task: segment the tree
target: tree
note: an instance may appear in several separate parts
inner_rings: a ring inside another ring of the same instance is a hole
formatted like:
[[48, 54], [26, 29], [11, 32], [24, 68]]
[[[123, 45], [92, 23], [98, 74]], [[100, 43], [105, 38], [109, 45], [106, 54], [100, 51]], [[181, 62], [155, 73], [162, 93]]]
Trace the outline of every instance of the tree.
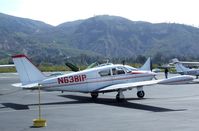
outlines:
[[146, 61], [146, 57], [141, 55], [138, 55], [136, 59], [136, 62], [142, 64]]

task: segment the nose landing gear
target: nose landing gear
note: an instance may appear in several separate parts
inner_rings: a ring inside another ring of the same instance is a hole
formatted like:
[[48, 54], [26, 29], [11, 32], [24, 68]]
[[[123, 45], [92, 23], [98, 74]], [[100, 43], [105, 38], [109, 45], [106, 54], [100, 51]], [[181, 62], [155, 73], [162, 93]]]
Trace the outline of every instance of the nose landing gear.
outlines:
[[143, 87], [141, 86], [142, 87], [137, 87], [137, 97], [140, 98], [144, 98], [145, 94], [144, 90], [143, 92]]
[[99, 94], [94, 92], [92, 93], [91, 94], [92, 99], [97, 99], [98, 95]]
[[143, 91], [138, 91], [137, 94], [138, 98], [143, 98], [145, 96], [145, 92]]
[[121, 102], [125, 100], [125, 98], [122, 90], [119, 90], [116, 96], [116, 100], [117, 102]]

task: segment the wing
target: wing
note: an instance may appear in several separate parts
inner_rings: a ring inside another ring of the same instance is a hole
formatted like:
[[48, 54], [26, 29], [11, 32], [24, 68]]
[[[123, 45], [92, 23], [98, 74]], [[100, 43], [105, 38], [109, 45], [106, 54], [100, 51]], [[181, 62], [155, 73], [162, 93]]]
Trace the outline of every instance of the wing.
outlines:
[[97, 90], [97, 92], [108, 92], [122, 90], [127, 90], [127, 89], [131, 90], [133, 88], [143, 86], [147, 86], [157, 84], [171, 85], [182, 84], [187, 84], [191, 82], [194, 78], [192, 76], [186, 75], [182, 75], [184, 76], [179, 76], [168, 78], [169, 79], [153, 80], [148, 81], [134, 82], [121, 84], [117, 84], [113, 85]]
[[13, 64], [9, 64], [11, 65], [0, 65], [0, 67], [4, 68], [5, 66], [5, 68], [8, 67], [15, 67], [15, 65]]

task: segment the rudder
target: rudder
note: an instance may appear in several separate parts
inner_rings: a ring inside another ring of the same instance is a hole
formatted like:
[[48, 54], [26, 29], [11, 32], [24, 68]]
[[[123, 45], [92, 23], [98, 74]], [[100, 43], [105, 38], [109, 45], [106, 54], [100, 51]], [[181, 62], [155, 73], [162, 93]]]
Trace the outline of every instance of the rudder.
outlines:
[[18, 55], [12, 56], [13, 61], [16, 67], [16, 69], [19, 75], [22, 85], [28, 84], [41, 81], [45, 79], [46, 78], [42, 72], [35, 66], [34, 66], [26, 56], [22, 54]]
[[151, 58], [149, 57], [142, 67], [141, 66], [140, 70], [151, 71], [152, 69], [152, 65]]
[[185, 72], [190, 70], [191, 69], [187, 68], [180, 63], [175, 63], [175, 67], [177, 72]]

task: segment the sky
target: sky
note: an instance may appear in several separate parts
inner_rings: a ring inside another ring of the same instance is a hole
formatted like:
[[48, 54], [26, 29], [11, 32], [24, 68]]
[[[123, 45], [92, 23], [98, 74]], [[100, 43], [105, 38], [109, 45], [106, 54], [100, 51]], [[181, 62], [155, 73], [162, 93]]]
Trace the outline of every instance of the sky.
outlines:
[[57, 25], [65, 22], [77, 20], [84, 19], [98, 15], [109, 15], [120, 16], [129, 19], [133, 21], [145, 21], [153, 23], [160, 23], [164, 22], [171, 23], [177, 23], [190, 25], [198, 27], [199, 25], [199, 0], [0, 0], [0, 13], [3, 13], [15, 16], [37, 20], [53, 25]]

